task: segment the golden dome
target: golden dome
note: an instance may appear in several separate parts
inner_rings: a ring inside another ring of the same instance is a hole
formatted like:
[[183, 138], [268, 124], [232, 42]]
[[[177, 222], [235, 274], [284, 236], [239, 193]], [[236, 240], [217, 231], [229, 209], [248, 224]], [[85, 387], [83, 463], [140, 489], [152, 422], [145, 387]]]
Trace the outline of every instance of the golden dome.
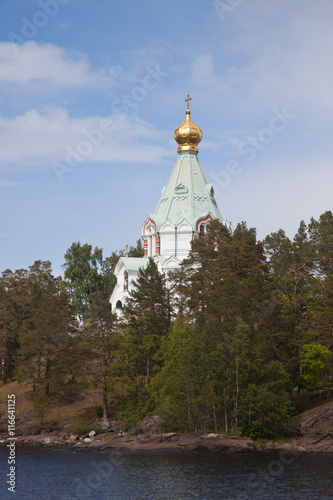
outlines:
[[174, 133], [174, 137], [179, 146], [177, 151], [187, 151], [191, 150], [194, 151], [198, 151], [197, 145], [199, 144], [202, 139], [203, 135], [201, 130], [191, 119], [191, 113], [189, 107], [189, 102], [191, 99], [188, 94], [185, 100], [187, 103], [186, 117], [184, 122], [176, 128]]

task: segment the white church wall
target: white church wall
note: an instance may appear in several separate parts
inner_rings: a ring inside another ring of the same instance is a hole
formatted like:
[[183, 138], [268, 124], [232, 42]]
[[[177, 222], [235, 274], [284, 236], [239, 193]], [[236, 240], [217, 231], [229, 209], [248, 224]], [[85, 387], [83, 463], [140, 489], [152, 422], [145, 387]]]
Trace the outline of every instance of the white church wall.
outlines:
[[192, 226], [186, 221], [184, 220], [177, 226], [177, 251], [176, 255], [178, 259], [182, 260], [187, 257], [191, 248], [191, 244], [193, 236]]
[[176, 234], [175, 226], [169, 222], [162, 225], [159, 233], [160, 235], [160, 254], [167, 257], [175, 254], [175, 232]]

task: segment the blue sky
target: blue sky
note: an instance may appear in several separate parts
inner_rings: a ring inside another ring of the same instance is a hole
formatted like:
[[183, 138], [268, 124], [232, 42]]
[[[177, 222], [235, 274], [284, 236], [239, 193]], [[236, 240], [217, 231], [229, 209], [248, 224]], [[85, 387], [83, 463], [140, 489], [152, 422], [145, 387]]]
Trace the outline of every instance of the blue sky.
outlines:
[[177, 148], [172, 132], [185, 119], [185, 94], [191, 94], [192, 119], [203, 131], [199, 159], [209, 183], [213, 184], [221, 214], [235, 225], [243, 220], [257, 229], [259, 239], [283, 227], [291, 238], [303, 218], [306, 222], [332, 208], [333, 154], [333, 62], [333, 3], [329, 0], [280, 0], [274, 3], [263, 0], [141, 0], [38, 0], [2, 0], [0, 6], [0, 270], [26, 268], [38, 259], [51, 261], [56, 275], [61, 273], [64, 254], [73, 241], [80, 241], [104, 248], [104, 256], [135, 243], [140, 236], [142, 224], [149, 212], [153, 212], [177, 158]]

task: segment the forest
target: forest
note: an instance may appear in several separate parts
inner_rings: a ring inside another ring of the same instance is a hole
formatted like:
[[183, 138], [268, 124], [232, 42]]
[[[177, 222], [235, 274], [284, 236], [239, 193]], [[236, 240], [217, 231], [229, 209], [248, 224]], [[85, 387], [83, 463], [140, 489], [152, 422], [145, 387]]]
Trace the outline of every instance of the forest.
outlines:
[[[204, 237], [194, 241], [189, 256], [178, 270], [165, 277], [152, 259], [139, 272], [138, 279], [120, 319], [110, 311], [109, 299], [115, 283], [114, 268], [124, 251], [115, 251], [104, 259], [102, 249], [78, 242], [73, 243], [64, 256], [63, 277], [54, 277], [50, 261], [37, 260], [27, 269], [5, 270], [0, 277], [0, 348], [2, 385], [15, 381], [30, 383], [36, 411], [42, 414], [51, 405], [61, 405], [77, 399], [84, 388], [91, 387], [100, 391], [102, 419], [117, 418], [127, 430], [148, 415], [158, 415], [164, 431], [214, 431], [268, 439], [285, 435], [295, 414], [301, 410], [300, 394], [316, 393], [328, 399], [333, 382], [333, 215], [329, 210], [307, 225], [302, 221], [293, 239], [288, 238], [283, 230], [272, 233], [262, 241], [257, 240], [255, 229], [247, 227], [245, 222], [238, 224], [233, 235], [218, 221], [211, 221]], [[129, 251], [128, 256], [142, 257], [143, 251], [140, 239]]]

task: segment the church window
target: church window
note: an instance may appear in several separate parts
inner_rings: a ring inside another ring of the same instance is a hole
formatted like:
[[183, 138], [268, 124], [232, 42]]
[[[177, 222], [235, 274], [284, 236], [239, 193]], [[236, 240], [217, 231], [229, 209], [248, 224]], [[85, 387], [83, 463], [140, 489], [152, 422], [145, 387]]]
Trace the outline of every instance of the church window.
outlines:
[[199, 239], [202, 239], [204, 237], [205, 231], [205, 226], [202, 224], [201, 223], [199, 230]]
[[122, 309], [123, 307], [122, 308], [122, 303], [119, 299], [116, 303], [116, 309]]
[[125, 269], [124, 274], [124, 291], [128, 291], [128, 273]]

